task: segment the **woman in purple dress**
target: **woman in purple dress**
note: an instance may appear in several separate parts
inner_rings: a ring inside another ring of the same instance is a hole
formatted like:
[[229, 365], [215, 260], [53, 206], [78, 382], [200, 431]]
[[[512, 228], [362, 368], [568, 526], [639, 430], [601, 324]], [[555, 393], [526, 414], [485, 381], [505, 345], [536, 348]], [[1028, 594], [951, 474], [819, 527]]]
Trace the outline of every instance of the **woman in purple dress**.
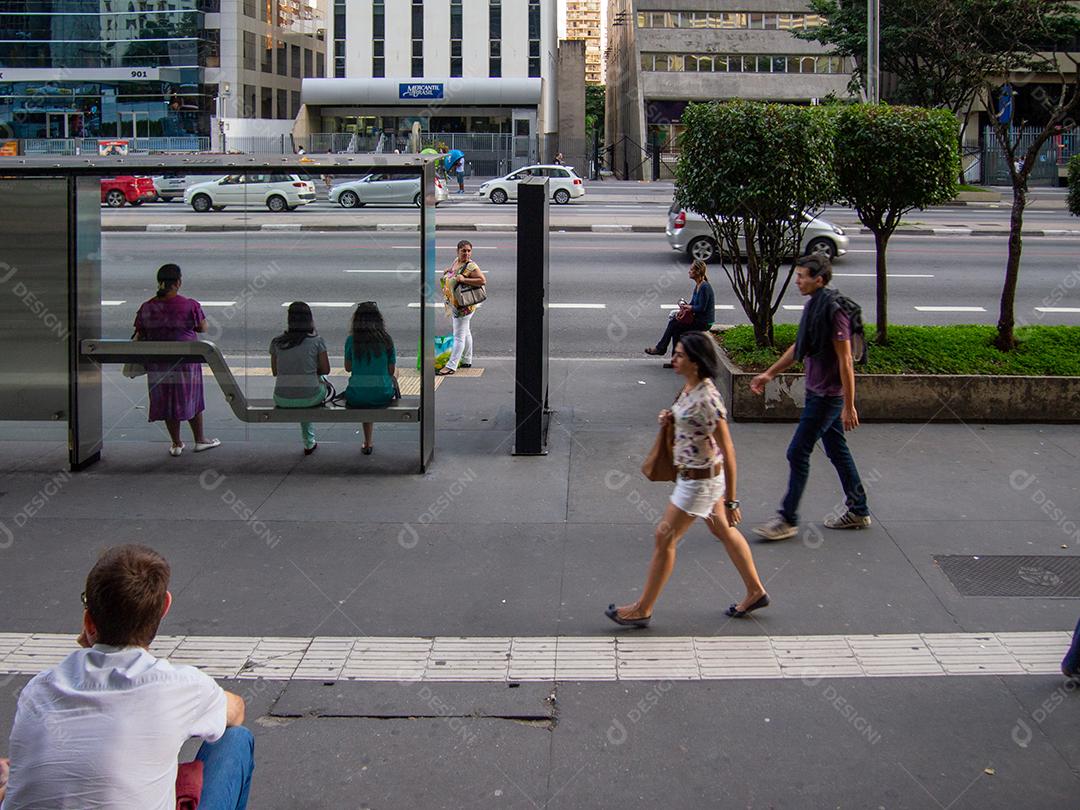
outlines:
[[[164, 420], [171, 439], [170, 456], [180, 456], [185, 446], [181, 439], [180, 423], [188, 420], [195, 442], [195, 452], [200, 452], [220, 446], [219, 439], [206, 439], [203, 429], [204, 398], [201, 362], [197, 360], [180, 359], [172, 362], [147, 362], [150, 407], [149, 422]], [[157, 272], [158, 290], [155, 297], [143, 303], [137, 313], [134, 326], [137, 339], [152, 341], [193, 341], [208, 328], [201, 305], [195, 300], [179, 295], [182, 280], [180, 266], [166, 263]]]

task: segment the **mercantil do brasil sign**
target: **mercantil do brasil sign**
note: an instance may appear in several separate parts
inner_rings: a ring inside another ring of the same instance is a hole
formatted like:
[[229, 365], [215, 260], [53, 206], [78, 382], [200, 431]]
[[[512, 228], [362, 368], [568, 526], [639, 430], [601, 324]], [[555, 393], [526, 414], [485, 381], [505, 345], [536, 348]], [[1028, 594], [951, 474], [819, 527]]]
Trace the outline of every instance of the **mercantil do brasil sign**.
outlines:
[[399, 83], [399, 99], [406, 100], [412, 99], [417, 100], [421, 100], [442, 99], [444, 96], [443, 91], [444, 85], [441, 83]]

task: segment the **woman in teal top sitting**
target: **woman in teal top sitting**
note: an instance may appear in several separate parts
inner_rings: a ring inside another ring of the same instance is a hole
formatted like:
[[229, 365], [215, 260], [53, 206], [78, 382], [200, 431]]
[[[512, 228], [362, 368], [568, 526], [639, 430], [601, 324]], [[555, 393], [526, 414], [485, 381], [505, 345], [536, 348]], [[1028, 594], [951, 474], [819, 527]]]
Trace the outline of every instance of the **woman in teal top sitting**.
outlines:
[[[396, 397], [396, 354], [393, 341], [386, 331], [381, 314], [375, 302], [365, 302], [358, 305], [352, 320], [351, 333], [345, 342], [344, 355], [345, 370], [352, 373], [345, 394], [346, 406], [354, 408], [383, 408]], [[373, 423], [365, 422], [363, 426], [364, 441], [361, 452], [369, 456], [372, 452]]]

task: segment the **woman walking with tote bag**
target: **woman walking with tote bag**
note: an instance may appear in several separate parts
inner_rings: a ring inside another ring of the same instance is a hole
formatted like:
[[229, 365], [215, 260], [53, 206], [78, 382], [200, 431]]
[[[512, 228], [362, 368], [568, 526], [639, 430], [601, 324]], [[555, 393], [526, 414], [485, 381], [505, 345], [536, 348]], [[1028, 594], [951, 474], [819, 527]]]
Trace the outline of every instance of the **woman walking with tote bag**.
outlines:
[[453, 347], [450, 358], [444, 367], [437, 372], [437, 376], [446, 376], [454, 374], [459, 367], [470, 368], [473, 360], [473, 344], [470, 321], [477, 306], [462, 306], [457, 299], [456, 287], [460, 286], [480, 287], [486, 284], [486, 277], [475, 262], [471, 260], [473, 247], [471, 242], [462, 239], [457, 245], [457, 257], [450, 267], [445, 270], [440, 278], [440, 282], [453, 325]]
[[702, 518], [716, 538], [721, 541], [742, 579], [746, 592], [742, 600], [729, 606], [725, 615], [740, 618], [769, 604], [769, 598], [758, 576], [748, 542], [736, 527], [742, 518], [736, 497], [736, 458], [726, 419], [726, 409], [713, 381], [719, 369], [719, 359], [713, 338], [701, 332], [689, 332], [680, 337], [673, 353], [674, 370], [687, 381], [671, 409], [659, 412], [658, 420], [662, 426], [674, 422], [674, 462], [676, 470], [676, 485], [664, 515], [655, 532], [655, 548], [642, 594], [636, 602], [620, 607], [610, 604], [605, 614], [616, 624], [643, 627], [649, 624], [655, 604], [674, 567], [677, 544], [696, 518]]

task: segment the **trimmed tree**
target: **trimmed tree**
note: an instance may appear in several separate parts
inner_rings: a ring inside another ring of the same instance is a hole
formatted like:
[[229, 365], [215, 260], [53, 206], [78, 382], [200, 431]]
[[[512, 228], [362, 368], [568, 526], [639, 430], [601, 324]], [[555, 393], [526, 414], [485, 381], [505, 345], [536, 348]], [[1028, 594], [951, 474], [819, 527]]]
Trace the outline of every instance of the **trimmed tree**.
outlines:
[[1076, 216], [1080, 216], [1080, 155], [1074, 155], [1070, 160], [1068, 166], [1068, 207], [1071, 213]]
[[874, 232], [876, 253], [876, 340], [883, 345], [888, 342], [887, 248], [889, 240], [904, 215], [913, 210], [947, 202], [955, 196], [960, 168], [956, 117], [946, 110], [859, 104], [840, 108], [835, 112], [837, 193], [839, 200], [853, 208], [864, 226]]
[[676, 203], [701, 215], [711, 228], [723, 268], [761, 346], [773, 345], [773, 318], [792, 278], [805, 227], [802, 212], [814, 213], [831, 200], [834, 194], [833, 159], [834, 140], [830, 120], [821, 107], [804, 107], [737, 100], [725, 103], [690, 104], [683, 115], [684, 130], [676, 173]]

